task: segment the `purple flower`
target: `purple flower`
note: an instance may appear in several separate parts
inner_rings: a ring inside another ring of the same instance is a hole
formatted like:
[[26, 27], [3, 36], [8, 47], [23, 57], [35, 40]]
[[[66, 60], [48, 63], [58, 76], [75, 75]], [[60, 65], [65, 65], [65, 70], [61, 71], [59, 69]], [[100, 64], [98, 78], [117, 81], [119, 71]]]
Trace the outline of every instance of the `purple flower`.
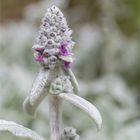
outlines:
[[39, 62], [43, 62], [43, 58], [44, 58], [42, 54], [40, 52], [36, 52], [35, 55], [35, 60]]
[[64, 62], [64, 68], [66, 69], [70, 68], [70, 66], [71, 62]]
[[61, 46], [59, 48], [60, 55], [64, 56], [68, 56], [69, 54], [68, 47], [68, 43], [63, 43], [65, 42], [61, 43]]
[[35, 51], [42, 52], [44, 51], [44, 48], [36, 48]]
[[63, 62], [64, 66], [64, 68], [67, 69], [69, 68], [71, 63], [72, 63], [73, 60], [71, 56], [73, 55], [70, 53], [69, 47], [70, 47], [68, 42], [62, 42], [60, 47], [59, 48], [59, 57], [62, 61], [63, 59], [64, 64]]

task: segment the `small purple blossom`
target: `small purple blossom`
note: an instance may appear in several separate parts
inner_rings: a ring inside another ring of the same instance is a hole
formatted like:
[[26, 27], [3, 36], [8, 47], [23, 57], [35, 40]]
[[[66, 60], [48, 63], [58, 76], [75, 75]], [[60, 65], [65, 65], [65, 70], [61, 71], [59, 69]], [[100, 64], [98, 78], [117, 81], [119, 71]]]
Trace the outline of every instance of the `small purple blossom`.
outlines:
[[71, 62], [64, 62], [64, 68], [66, 69], [70, 68], [70, 66]]
[[70, 48], [69, 49], [70, 45], [68, 42], [62, 42], [60, 47], [59, 48], [59, 57], [62, 61], [63, 59], [63, 64], [65, 69], [68, 69], [69, 68], [72, 61], [72, 57], [71, 59], [72, 53], [71, 55]]
[[69, 54], [69, 53], [66, 47], [65, 46], [61, 46], [59, 49], [60, 55], [64, 56], [68, 56]]
[[59, 48], [60, 55], [64, 56], [68, 56], [70, 53], [68, 49], [69, 45], [67, 42], [62, 42], [60, 47]]
[[39, 62], [43, 62], [43, 58], [44, 58], [42, 54], [40, 52], [36, 52], [35, 55], [35, 60]]

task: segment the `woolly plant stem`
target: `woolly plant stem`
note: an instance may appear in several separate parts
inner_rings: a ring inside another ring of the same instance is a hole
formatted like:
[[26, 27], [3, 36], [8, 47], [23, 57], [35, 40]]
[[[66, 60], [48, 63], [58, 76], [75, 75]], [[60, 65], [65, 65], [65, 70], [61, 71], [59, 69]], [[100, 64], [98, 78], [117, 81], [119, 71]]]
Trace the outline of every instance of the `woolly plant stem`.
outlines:
[[49, 105], [50, 109], [50, 126], [51, 136], [51, 140], [61, 140], [61, 101], [58, 97], [52, 95], [52, 97], [51, 95], [49, 99], [50, 101], [49, 100], [50, 107]]
[[[62, 115], [61, 106], [61, 99], [56, 95], [52, 95], [52, 93], [49, 97], [49, 102], [50, 118], [50, 124], [51, 136], [51, 140], [61, 140], [61, 115], [62, 117], [61, 113]], [[63, 72], [60, 65], [57, 65], [55, 69], [50, 72], [50, 81], [54, 81], [57, 77], [63, 74]]]

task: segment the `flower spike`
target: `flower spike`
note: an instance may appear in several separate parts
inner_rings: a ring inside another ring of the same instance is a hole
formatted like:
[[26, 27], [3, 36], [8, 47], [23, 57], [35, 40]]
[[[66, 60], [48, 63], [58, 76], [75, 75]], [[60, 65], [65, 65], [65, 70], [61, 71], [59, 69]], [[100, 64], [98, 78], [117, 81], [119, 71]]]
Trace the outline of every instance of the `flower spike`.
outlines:
[[67, 65], [66, 67], [66, 63], [72, 63], [73, 61], [72, 53], [71, 53], [74, 43], [71, 38], [72, 31], [68, 26], [65, 18], [61, 11], [55, 6], [52, 6], [52, 7], [48, 9], [42, 21], [42, 25], [41, 25], [39, 34], [36, 40], [36, 44], [33, 47], [33, 48], [35, 52], [34, 57], [35, 55], [35, 60], [42, 64], [44, 67], [49, 68], [54, 68], [57, 62], [61, 60], [61, 61], [66, 69], [70, 67]]

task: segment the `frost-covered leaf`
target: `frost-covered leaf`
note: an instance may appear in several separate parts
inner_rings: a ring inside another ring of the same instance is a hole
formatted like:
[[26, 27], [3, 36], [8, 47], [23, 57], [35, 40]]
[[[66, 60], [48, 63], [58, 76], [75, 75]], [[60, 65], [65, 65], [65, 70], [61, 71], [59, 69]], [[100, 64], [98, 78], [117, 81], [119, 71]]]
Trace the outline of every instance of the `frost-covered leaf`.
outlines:
[[0, 131], [8, 131], [14, 135], [20, 137], [27, 138], [33, 140], [46, 140], [44, 138], [39, 135], [35, 132], [21, 125], [17, 124], [14, 122], [2, 120], [0, 120]]
[[82, 98], [74, 94], [68, 93], [70, 94], [62, 93], [58, 95], [60, 96], [59, 97], [68, 101], [78, 107], [84, 111], [88, 113], [88, 114], [95, 122], [98, 129], [99, 130], [101, 129], [102, 123], [102, 118], [99, 111], [97, 109], [94, 105]]

